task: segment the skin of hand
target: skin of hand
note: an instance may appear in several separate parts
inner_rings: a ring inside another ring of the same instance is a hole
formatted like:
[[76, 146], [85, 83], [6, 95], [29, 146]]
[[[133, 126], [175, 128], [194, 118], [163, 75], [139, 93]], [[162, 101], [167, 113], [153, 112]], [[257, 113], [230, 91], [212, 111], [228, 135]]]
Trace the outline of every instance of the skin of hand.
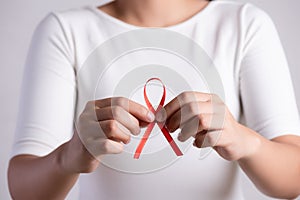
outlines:
[[155, 120], [154, 114], [145, 107], [135, 102], [123, 97], [113, 97], [115, 98], [110, 98], [88, 102], [80, 116], [77, 125], [77, 130], [67, 147], [66, 154], [63, 159], [63, 165], [67, 171], [79, 173], [95, 171], [94, 170], [98, 165], [102, 155], [107, 154], [117, 154], [123, 152], [123, 145], [130, 143], [131, 134], [136, 135], [140, 133], [140, 128]]
[[300, 159], [299, 155], [300, 151], [300, 137], [295, 135], [285, 135], [269, 140], [263, 137], [256, 132], [242, 125], [237, 122], [221, 99], [216, 95], [197, 92], [183, 92], [167, 104], [161, 111], [156, 114], [156, 120], [165, 123], [171, 133], [180, 128], [181, 130], [178, 136], [178, 140], [183, 142], [194, 136], [194, 146], [199, 148], [208, 147], [212, 147], [220, 156], [229, 161], [237, 161], [240, 166], [260, 191], [267, 195], [275, 198], [294, 199], [300, 194]]
[[170, 132], [174, 132], [180, 127], [181, 131], [178, 136], [179, 141], [184, 142], [191, 137], [194, 137], [194, 146], [201, 148], [208, 147], [213, 147], [218, 154], [225, 159], [231, 161], [239, 160], [241, 158], [246, 157], [254, 153], [255, 149], [253, 144], [257, 143], [257, 139], [253, 138], [248, 132], [242, 131], [242, 125], [237, 122], [221, 99], [217, 95], [197, 92], [183, 92], [167, 104], [161, 112], [157, 113], [156, 118], [159, 121], [165, 121], [165, 123]]
[[[184, 92], [167, 104], [155, 117], [157, 121], [165, 121], [167, 128], [172, 132], [181, 127], [181, 132], [178, 137], [180, 141], [185, 141], [191, 137], [195, 138], [194, 146], [201, 147], [212, 146], [222, 157], [228, 160], [237, 160], [243, 170], [258, 188], [267, 195], [278, 198], [292, 199], [297, 197], [300, 192], [299, 184], [300, 176], [299, 172], [300, 166], [300, 139], [296, 136], [282, 136], [269, 141], [250, 129], [239, 124], [235, 120], [219, 97], [215, 95], [196, 92]], [[27, 197], [31, 199], [63, 199], [75, 183], [80, 173], [86, 173], [94, 171], [98, 166], [101, 155], [122, 152], [123, 145], [130, 141], [130, 134], [138, 134], [141, 128], [154, 120], [153, 114], [146, 108], [125, 98], [112, 98], [88, 102], [78, 121], [77, 131], [70, 141], [62, 145], [53, 152], [44, 157], [37, 157], [26, 155], [16, 157], [11, 160], [8, 176], [12, 195], [15, 199]], [[38, 193], [30, 186], [39, 187]], [[17, 180], [22, 176], [22, 181]]]
[[87, 103], [77, 122], [76, 130], [71, 139], [60, 146], [48, 155], [41, 157], [30, 155], [18, 155], [11, 159], [8, 170], [8, 180], [11, 196], [15, 199], [64, 199], [77, 180], [80, 173], [88, 173], [94, 171], [99, 165], [101, 155], [121, 153], [123, 149], [123, 145], [129, 142], [131, 134], [138, 134], [140, 131], [140, 127], [146, 126], [148, 123], [153, 121], [155, 117], [148, 109], [139, 104], [122, 97], [117, 97], [93, 101]]

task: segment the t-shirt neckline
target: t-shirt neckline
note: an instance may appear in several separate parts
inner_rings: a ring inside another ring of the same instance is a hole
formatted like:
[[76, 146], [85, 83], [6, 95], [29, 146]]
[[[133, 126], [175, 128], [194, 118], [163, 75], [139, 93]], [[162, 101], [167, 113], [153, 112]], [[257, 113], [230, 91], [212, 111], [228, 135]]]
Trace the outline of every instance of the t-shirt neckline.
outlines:
[[213, 6], [215, 2], [214, 1], [210, 1], [205, 7], [195, 14], [189, 18], [177, 24], [172, 25], [164, 27], [146, 27], [134, 25], [123, 21], [110, 15], [107, 13], [99, 9], [98, 6], [90, 6], [88, 7], [98, 15], [105, 18], [110, 21], [118, 25], [128, 28], [132, 29], [151, 28], [158, 28], [173, 29], [181, 27], [191, 23], [201, 16], [208, 12]]

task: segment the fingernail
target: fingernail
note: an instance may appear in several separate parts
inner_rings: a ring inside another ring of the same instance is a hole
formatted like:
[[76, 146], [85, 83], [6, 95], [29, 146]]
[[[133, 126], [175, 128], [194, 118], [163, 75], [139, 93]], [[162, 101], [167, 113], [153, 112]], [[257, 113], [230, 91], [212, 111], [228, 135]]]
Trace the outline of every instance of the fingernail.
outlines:
[[165, 114], [166, 113], [162, 110], [160, 110], [157, 114], [156, 112], [155, 119], [159, 122], [164, 122], [166, 117]]
[[196, 144], [195, 140], [193, 143], [193, 146], [197, 147]]
[[139, 135], [141, 131], [141, 129], [139, 128], [137, 129], [136, 130], [136, 131], [134, 135]]
[[128, 140], [126, 140], [125, 144], [129, 144], [131, 140], [131, 138], [130, 136]]
[[183, 139], [182, 135], [180, 133], [177, 138], [179, 141], [182, 141]]
[[155, 116], [154, 115], [150, 110], [147, 114], [147, 119], [149, 122], [153, 122], [155, 120]]

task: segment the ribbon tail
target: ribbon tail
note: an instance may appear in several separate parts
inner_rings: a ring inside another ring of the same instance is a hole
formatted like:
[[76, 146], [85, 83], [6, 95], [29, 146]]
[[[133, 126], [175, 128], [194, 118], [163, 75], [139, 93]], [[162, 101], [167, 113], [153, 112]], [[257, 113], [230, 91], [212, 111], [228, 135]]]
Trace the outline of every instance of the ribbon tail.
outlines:
[[146, 141], [147, 141], [152, 130], [155, 124], [154, 122], [153, 122], [149, 124], [143, 136], [143, 137], [140, 142], [136, 150], [134, 155], [134, 159], [139, 159], [141, 153], [145, 145]]
[[177, 145], [167, 129], [166, 128], [166, 127], [161, 124], [159, 124], [159, 126], [165, 137], [170, 145], [177, 156], [182, 156], [183, 154], [180, 149]]

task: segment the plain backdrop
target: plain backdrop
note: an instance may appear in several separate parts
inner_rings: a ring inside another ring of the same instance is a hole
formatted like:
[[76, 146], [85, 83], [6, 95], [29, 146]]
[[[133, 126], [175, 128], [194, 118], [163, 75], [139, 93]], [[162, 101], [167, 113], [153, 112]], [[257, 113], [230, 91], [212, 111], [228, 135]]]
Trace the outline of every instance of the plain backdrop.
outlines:
[[[18, 107], [18, 102], [24, 64], [27, 52], [33, 31], [39, 21], [49, 12], [55, 10], [63, 10], [91, 4], [96, 6], [109, 0], [24, 0], [0, 0], [0, 87], [0, 126], [1, 130], [0, 149], [0, 199], [5, 200], [10, 198], [7, 185], [7, 170], [9, 155], [12, 143]], [[300, 74], [300, 61], [299, 57], [300, 47], [300, 42], [299, 38], [300, 32], [300, 23], [299, 25], [300, 14], [299, 10], [300, 6], [300, 0], [294, 0], [276, 1], [272, 0], [247, 0], [250, 2], [262, 8], [269, 13], [275, 23], [278, 30], [289, 62], [298, 104], [300, 107], [300, 79], [296, 79]], [[248, 200], [262, 200], [269, 199], [258, 192], [246, 177], [243, 183]], [[76, 190], [70, 198], [74, 199], [76, 195]], [[280, 84], [280, 79], [277, 83]]]

